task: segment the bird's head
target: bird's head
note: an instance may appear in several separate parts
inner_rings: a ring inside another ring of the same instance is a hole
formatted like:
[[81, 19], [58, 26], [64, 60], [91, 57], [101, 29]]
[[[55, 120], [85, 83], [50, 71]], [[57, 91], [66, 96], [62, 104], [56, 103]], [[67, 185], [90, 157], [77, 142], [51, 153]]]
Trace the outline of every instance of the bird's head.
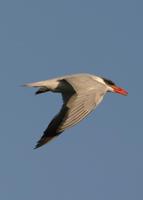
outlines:
[[121, 94], [122, 95], [126, 95], [124, 96], [128, 95], [128, 92], [122, 88], [119, 87], [113, 82], [112, 81], [105, 78], [102, 78], [104, 82], [107, 86], [108, 89], [107, 90], [108, 92], [112, 92]]

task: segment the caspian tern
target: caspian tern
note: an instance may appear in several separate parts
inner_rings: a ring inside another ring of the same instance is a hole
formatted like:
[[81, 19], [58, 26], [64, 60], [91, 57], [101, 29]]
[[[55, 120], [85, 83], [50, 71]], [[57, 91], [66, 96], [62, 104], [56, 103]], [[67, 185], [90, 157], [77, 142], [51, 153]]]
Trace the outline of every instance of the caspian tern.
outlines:
[[35, 147], [36, 148], [40, 147], [45, 144], [51, 140], [55, 137], [59, 135], [66, 129], [78, 123], [79, 122], [88, 115], [91, 111], [97, 107], [97, 106], [102, 100], [104, 96], [107, 92], [111, 92], [118, 93], [122, 95], [127, 95], [128, 93], [127, 91], [115, 85], [115, 83], [110, 80], [104, 78], [89, 74], [73, 74], [75, 75], [70, 75], [56, 78], [48, 80], [37, 82], [25, 84], [24, 86], [31, 87], [39, 87], [38, 91], [34, 94], [39, 94], [44, 93], [49, 91], [54, 92], [61, 93], [63, 101], [63, 103], [62, 107], [60, 111], [52, 120], [48, 126], [40, 140], [37, 143]]

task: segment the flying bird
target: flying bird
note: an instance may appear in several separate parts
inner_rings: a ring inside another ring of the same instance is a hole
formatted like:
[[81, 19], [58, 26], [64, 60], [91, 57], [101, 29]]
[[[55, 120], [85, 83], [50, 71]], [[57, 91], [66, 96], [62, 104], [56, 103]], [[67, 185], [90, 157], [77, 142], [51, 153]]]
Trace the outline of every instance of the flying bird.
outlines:
[[104, 96], [107, 92], [111, 92], [118, 93], [122, 95], [127, 95], [128, 93], [127, 91], [115, 85], [115, 83], [105, 78], [94, 75], [88, 74], [72, 74], [74, 75], [69, 75], [43, 81], [25, 84], [24, 86], [29, 87], [35, 87], [39, 88], [35, 94], [45, 93], [49, 91], [59, 93], [61, 93], [63, 101], [63, 104], [59, 112], [52, 120], [49, 124], [41, 138], [36, 144], [35, 148], [38, 148], [50, 141], [54, 138], [62, 133], [66, 129], [73, 126], [78, 123], [88, 115], [91, 111], [95, 109], [102, 100]]

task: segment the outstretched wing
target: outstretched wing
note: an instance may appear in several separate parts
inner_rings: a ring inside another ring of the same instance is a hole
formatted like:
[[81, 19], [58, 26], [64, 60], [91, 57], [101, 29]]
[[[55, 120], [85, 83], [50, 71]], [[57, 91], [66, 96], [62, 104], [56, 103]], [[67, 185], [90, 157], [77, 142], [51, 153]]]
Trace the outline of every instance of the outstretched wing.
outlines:
[[47, 128], [44, 132], [43, 136], [41, 138], [37, 143], [36, 147], [34, 148], [37, 148], [43, 145], [48, 142], [61, 133], [66, 129], [72, 126], [73, 126], [79, 122], [89, 114], [96, 106], [103, 97], [104, 96], [98, 95], [95, 90], [89, 90], [91, 91], [76, 93], [68, 94], [68, 95], [63, 93], [62, 95], [63, 97], [64, 103], [60, 111], [54, 118], [50, 123]]

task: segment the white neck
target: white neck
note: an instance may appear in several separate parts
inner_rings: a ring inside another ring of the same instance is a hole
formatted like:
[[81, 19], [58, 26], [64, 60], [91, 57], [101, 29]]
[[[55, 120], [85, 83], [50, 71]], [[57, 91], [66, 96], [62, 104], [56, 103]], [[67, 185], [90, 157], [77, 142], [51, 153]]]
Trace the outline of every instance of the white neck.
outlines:
[[97, 76], [93, 76], [93, 79], [99, 82], [100, 83], [105, 85], [107, 89], [107, 91], [114, 92], [113, 88], [107, 84], [106, 84], [102, 78]]

